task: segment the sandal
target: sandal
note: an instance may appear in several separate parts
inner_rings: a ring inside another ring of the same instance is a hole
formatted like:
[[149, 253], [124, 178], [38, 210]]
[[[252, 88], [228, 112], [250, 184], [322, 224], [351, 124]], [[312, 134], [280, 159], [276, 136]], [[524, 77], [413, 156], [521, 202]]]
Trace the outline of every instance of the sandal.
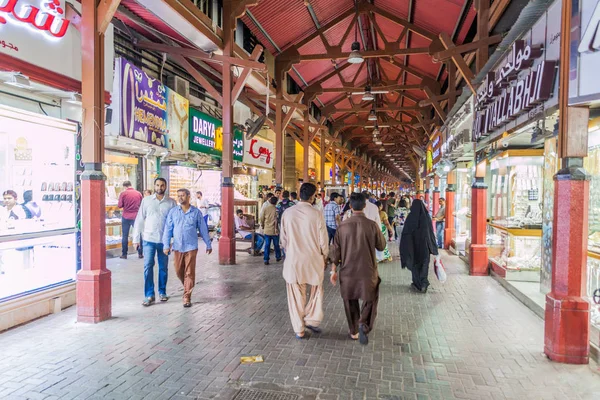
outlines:
[[191, 307], [192, 303], [191, 305], [191, 302], [185, 302], [183, 305], [184, 308], [188, 308]]
[[155, 298], [153, 297], [147, 297], [142, 304], [143, 306], [147, 307], [154, 303], [155, 302]]

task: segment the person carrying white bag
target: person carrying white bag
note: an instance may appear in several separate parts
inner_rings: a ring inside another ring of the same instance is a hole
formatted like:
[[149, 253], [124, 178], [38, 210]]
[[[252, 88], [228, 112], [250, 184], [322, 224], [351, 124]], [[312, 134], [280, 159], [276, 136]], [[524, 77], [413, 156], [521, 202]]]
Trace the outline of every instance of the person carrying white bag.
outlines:
[[436, 275], [436, 276], [441, 283], [444, 283], [447, 279], [447, 274], [445, 268], [441, 259], [441, 255], [439, 254], [435, 257], [434, 264], [434, 271]]

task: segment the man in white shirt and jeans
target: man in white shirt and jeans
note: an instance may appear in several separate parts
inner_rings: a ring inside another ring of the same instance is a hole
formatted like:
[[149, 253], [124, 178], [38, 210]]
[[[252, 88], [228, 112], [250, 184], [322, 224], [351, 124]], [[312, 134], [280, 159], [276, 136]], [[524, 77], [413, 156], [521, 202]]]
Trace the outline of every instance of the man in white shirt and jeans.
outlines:
[[155, 194], [143, 198], [141, 205], [134, 224], [133, 241], [135, 246], [140, 245], [140, 238], [143, 234], [144, 276], [144, 287], [145, 299], [142, 305], [149, 306], [155, 302], [154, 272], [155, 258], [155, 254], [158, 261], [159, 270], [158, 277], [158, 289], [160, 301], [167, 301], [168, 297], [166, 293], [166, 288], [168, 276], [168, 257], [163, 251], [162, 236], [167, 215], [170, 210], [177, 205], [175, 201], [166, 195], [167, 181], [163, 178], [157, 178], [154, 183], [155, 187]]
[[203, 198], [203, 194], [201, 191], [197, 191], [196, 194], [197, 201], [196, 205], [199, 210], [200, 210], [207, 225], [208, 227], [208, 214], [209, 204], [208, 200]]

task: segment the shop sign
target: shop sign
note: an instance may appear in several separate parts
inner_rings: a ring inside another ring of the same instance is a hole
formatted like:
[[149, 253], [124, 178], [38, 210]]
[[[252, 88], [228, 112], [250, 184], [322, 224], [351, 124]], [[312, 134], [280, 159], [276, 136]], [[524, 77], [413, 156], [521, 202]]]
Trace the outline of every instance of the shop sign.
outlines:
[[426, 154], [426, 173], [428, 174], [432, 171], [433, 167], [433, 160], [432, 151], [431, 149], [427, 149]]
[[251, 139], [244, 139], [243, 163], [269, 169], [273, 168], [274, 156], [274, 148], [273, 143], [260, 137], [256, 136]]
[[[78, 81], [82, 80], [82, 72], [81, 35], [66, 16], [66, 0], [0, 0], [0, 60], [7, 55], [54, 73], [60, 74]], [[111, 23], [105, 33], [105, 89], [110, 92], [113, 80], [114, 45], [113, 36], [113, 27]], [[79, 11], [81, 7], [80, 2], [72, 1], [69, 6]]]
[[[61, 38], [65, 36], [71, 22], [65, 17], [65, 10], [63, 4], [58, 0], [44, 0], [40, 1], [30, 0], [0, 0], [0, 24], [19, 26], [42, 34], [49, 38]], [[18, 48], [12, 47], [13, 50], [18, 51]], [[5, 42], [0, 42], [5, 47]]]
[[[193, 108], [189, 108], [189, 150], [221, 158], [223, 149], [223, 132], [221, 120], [215, 118], [207, 114], [201, 112]], [[235, 128], [233, 138], [233, 160], [242, 162], [244, 154], [244, 143], [243, 132]]]
[[118, 125], [118, 134], [123, 136], [180, 152], [186, 151], [185, 145], [188, 137], [189, 101], [165, 86], [159, 81], [149, 76], [142, 70], [123, 58], [119, 58], [116, 63], [115, 68], [114, 111], [113, 118]]
[[[513, 43], [512, 54], [505, 65], [496, 72], [489, 72], [484, 84], [477, 94], [477, 102], [473, 130], [473, 140], [478, 140], [483, 136], [488, 135], [507, 122], [513, 120], [535, 106], [551, 97], [555, 78], [557, 61], [542, 60], [535, 68], [531, 68], [535, 60], [543, 55], [542, 46], [531, 46], [521, 39]], [[528, 70], [526, 74], [519, 76], [520, 71]]]

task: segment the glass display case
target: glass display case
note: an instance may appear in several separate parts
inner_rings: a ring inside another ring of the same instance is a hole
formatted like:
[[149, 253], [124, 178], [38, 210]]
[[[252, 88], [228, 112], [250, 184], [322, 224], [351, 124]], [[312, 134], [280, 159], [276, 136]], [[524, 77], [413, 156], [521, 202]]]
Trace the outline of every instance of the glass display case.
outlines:
[[77, 222], [76, 189], [76, 161], [75, 146], [78, 129], [77, 124], [0, 105], [0, 190], [3, 195], [3, 204], [0, 208], [0, 301], [69, 281], [75, 278], [77, 253], [75, 235]]
[[[107, 251], [121, 249], [121, 238], [122, 230], [121, 211], [118, 207], [118, 199], [120, 194], [124, 189], [123, 182], [130, 181], [133, 188], [142, 189], [138, 185], [138, 172], [139, 158], [130, 156], [126, 154], [117, 152], [106, 151], [103, 167], [103, 172], [106, 176], [105, 191], [106, 245]], [[128, 244], [131, 246], [131, 239]]]
[[519, 281], [536, 282], [540, 282], [541, 258], [541, 230], [533, 229], [511, 228], [505, 228], [497, 225], [489, 224], [487, 233], [489, 261], [494, 272], [508, 280]]
[[588, 150], [588, 157], [584, 159], [584, 168], [590, 176], [590, 183], [589, 187], [590, 193], [588, 223], [588, 247], [587, 274], [588, 278], [587, 287], [587, 292], [591, 305], [590, 309], [591, 313], [591, 323], [600, 330], [600, 131], [596, 130], [595, 132], [590, 132], [588, 140], [590, 146]]
[[455, 227], [454, 248], [459, 256], [466, 256], [466, 241], [470, 238], [471, 224], [471, 188], [473, 177], [473, 172], [471, 168], [456, 168], [456, 175], [455, 210]]
[[490, 161], [490, 177], [491, 183], [489, 187], [490, 199], [489, 203], [490, 211], [489, 216], [493, 224], [500, 227], [515, 229], [542, 229], [542, 198], [543, 178], [542, 171], [544, 159], [542, 150], [510, 150], [501, 153]]

